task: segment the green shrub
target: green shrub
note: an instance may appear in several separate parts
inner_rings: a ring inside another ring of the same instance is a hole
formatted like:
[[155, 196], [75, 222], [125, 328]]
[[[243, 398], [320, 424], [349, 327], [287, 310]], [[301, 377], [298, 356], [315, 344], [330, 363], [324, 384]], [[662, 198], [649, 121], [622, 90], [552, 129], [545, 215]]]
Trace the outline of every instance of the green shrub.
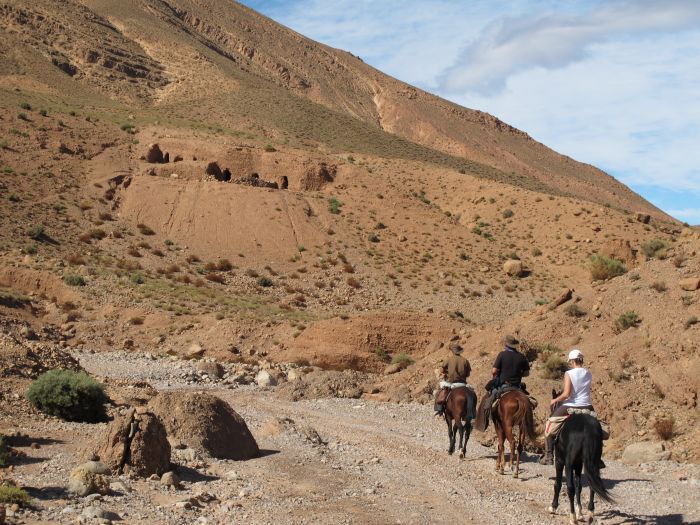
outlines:
[[131, 275], [130, 280], [133, 284], [140, 285], [145, 283], [146, 281], [145, 277], [141, 274], [139, 273], [135, 273]]
[[25, 507], [29, 505], [31, 499], [28, 493], [22, 489], [12, 485], [0, 485], [0, 503], [10, 505], [18, 504], [21, 507]]
[[615, 322], [615, 328], [618, 333], [626, 330], [632, 327], [638, 326], [641, 322], [641, 320], [636, 312], [632, 311], [628, 311], [618, 317]]
[[591, 274], [593, 280], [607, 280], [617, 276], [623, 275], [627, 270], [623, 263], [615, 259], [610, 258], [603, 255], [596, 254], [590, 258], [589, 263]]
[[260, 277], [257, 281], [258, 286], [265, 287], [272, 287], [273, 285], [273, 280], [267, 277]]
[[416, 362], [410, 357], [406, 354], [396, 354], [391, 360], [391, 364], [400, 364], [404, 367], [410, 366]]
[[339, 200], [334, 197], [331, 197], [328, 201], [329, 212], [332, 214], [340, 214], [341, 209], [343, 205]]
[[65, 283], [71, 286], [86, 286], [86, 281], [82, 276], [75, 274], [68, 274], [63, 277]]
[[70, 421], [97, 422], [105, 420], [106, 416], [104, 405], [107, 400], [103, 385], [97, 382], [86, 373], [67, 370], [57, 369], [44, 373], [31, 383], [26, 394], [33, 406], [42, 412]]
[[508, 219], [506, 218], [510, 218], [514, 216], [514, 212], [510, 209], [507, 209], [502, 212], [502, 214], [503, 218]]
[[379, 359], [385, 362], [390, 362], [391, 358], [389, 354], [381, 347], [377, 347], [375, 350], [375, 353]]
[[19, 114], [18, 112], [17, 118], [21, 120], [27, 121], [29, 120], [27, 115], [25, 114], [27, 113], [20, 112]]
[[556, 380], [561, 379], [568, 368], [567, 363], [561, 356], [556, 353], [547, 354], [541, 363], [541, 378], [548, 379]]
[[690, 316], [686, 321], [684, 326], [686, 330], [687, 329], [688, 329], [695, 325], [699, 322], [698, 318], [695, 316]]
[[22, 102], [21, 104], [20, 102], [20, 108], [21, 108], [28, 111], [31, 110], [31, 106], [30, 104], [26, 102]]
[[48, 113], [46, 109], [41, 109], [39, 112], [40, 115], [44, 117], [46, 117]]
[[641, 248], [645, 255], [650, 258], [655, 258], [664, 259], [667, 254], [667, 243], [660, 239], [652, 239], [642, 244]]
[[27, 231], [27, 235], [32, 239], [37, 241], [41, 240], [44, 236], [44, 225], [35, 225], [30, 227]]
[[368, 236], [368, 240], [371, 242], [376, 243], [380, 242], [380, 238], [375, 234], [373, 233]]
[[264, 150], [266, 152], [274, 152], [278, 151], [270, 144], [266, 144], [268, 145], [265, 145]]
[[571, 317], [582, 317], [586, 315], [586, 312], [582, 309], [575, 303], [571, 303], [573, 304], [568, 305], [565, 310], [566, 314], [570, 316]]

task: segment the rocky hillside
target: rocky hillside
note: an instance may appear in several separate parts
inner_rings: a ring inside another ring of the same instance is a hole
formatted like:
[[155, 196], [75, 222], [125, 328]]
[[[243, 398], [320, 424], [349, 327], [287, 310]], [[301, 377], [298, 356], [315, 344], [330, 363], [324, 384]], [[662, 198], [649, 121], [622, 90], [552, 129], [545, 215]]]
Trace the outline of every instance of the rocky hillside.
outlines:
[[458, 106], [400, 82], [368, 66], [352, 54], [316, 43], [234, 2], [178, 0], [156, 1], [63, 1], [59, 10], [51, 0], [4, 2], [0, 14], [0, 26], [4, 29], [0, 44], [4, 49], [3, 74], [42, 91], [73, 89], [76, 83], [111, 100], [157, 110], [161, 122], [166, 116], [201, 120], [208, 128], [240, 128], [273, 142], [304, 144], [309, 147], [431, 161], [486, 178], [583, 199], [633, 211], [644, 211], [666, 220], [671, 219], [602, 171], [562, 156], [491, 115]]

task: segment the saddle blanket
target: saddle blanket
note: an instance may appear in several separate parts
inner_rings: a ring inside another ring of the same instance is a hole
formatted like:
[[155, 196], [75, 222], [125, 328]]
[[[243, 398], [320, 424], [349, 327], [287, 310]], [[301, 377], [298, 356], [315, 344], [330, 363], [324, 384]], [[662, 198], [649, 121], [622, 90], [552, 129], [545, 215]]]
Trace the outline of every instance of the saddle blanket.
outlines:
[[[545, 428], [545, 437], [556, 437], [561, 430], [566, 420], [573, 414], [586, 414], [598, 419], [596, 412], [586, 409], [570, 408], [566, 410], [568, 414], [564, 416], [556, 416], [548, 418]], [[603, 440], [609, 439], [610, 433], [609, 427], [607, 423], [601, 420], [599, 420], [603, 434]]]
[[441, 389], [444, 388], [454, 389], [459, 388], [465, 387], [471, 389], [471, 390], [475, 390], [474, 386], [466, 383], [452, 383], [445, 381], [441, 381], [439, 385]]

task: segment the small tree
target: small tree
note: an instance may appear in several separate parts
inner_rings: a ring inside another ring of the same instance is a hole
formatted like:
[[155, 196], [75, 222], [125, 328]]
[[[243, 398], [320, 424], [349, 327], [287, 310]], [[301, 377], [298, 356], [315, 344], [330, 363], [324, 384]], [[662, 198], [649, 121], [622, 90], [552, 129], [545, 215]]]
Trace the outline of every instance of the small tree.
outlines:
[[593, 280], [607, 280], [622, 275], [627, 272], [626, 267], [619, 261], [600, 254], [596, 254], [591, 257], [589, 261], [589, 266]]

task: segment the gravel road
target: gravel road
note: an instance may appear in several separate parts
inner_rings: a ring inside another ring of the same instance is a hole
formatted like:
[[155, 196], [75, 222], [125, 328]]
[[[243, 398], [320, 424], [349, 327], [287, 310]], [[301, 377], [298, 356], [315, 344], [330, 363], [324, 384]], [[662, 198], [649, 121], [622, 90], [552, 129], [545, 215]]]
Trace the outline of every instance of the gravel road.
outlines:
[[[546, 513], [552, 495], [553, 468], [538, 465], [533, 456], [527, 456], [519, 479], [495, 473], [494, 449], [479, 444], [480, 434], [474, 432], [464, 460], [446, 454], [447, 438], [444, 422], [432, 417], [429, 406], [414, 404], [401, 405], [344, 399], [325, 399], [294, 402], [277, 399], [273, 390], [251, 386], [205, 385], [209, 389], [230, 403], [246, 420], [264, 453], [260, 458], [242, 463], [202, 458], [197, 468], [182, 468], [183, 488], [176, 490], [162, 486], [159, 482], [122, 478], [126, 490], [94, 501], [70, 498], [54, 487], [64, 485], [69, 471], [79, 460], [80, 447], [96, 436], [95, 426], [52, 421], [28, 430], [53, 439], [37, 450], [26, 447], [27, 454], [38, 459], [17, 468], [16, 478], [42, 496], [35, 510], [18, 515], [27, 523], [73, 523], [86, 506], [97, 505], [120, 516], [124, 523], [202, 524], [217, 523], [385, 523], [568, 524], [564, 495], [558, 516]], [[602, 474], [618, 503], [614, 506], [597, 501], [596, 523], [612, 524], [663, 524], [700, 523], [700, 470], [697, 465], [682, 465], [667, 461], [634, 468], [610, 460]], [[175, 360], [88, 354], [79, 356], [84, 367], [94, 374], [107, 375], [116, 356], [121, 365], [115, 368], [121, 379], [146, 380], [172, 388], [193, 388], [188, 382], [177, 383], [183, 371]], [[196, 503], [184, 509], [184, 500]]]

